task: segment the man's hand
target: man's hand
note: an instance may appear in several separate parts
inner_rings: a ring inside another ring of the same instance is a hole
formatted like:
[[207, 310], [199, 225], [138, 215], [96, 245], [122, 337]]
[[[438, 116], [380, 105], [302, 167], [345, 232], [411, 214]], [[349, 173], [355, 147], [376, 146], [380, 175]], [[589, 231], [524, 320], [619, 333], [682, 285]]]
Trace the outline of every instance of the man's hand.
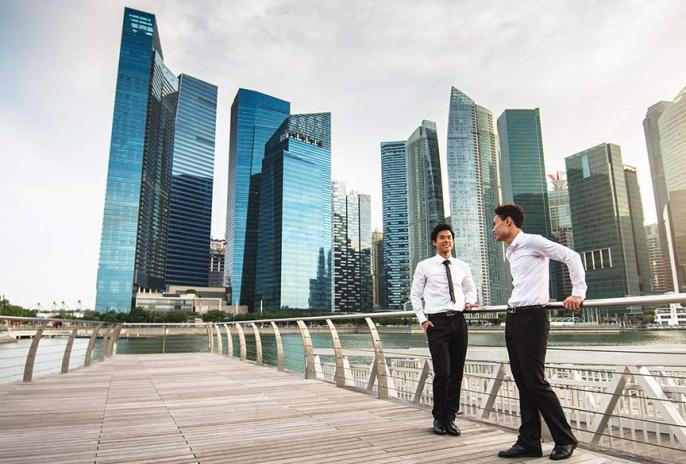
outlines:
[[479, 305], [477, 304], [466, 303], [465, 306], [464, 310], [466, 311], [470, 311], [471, 309], [475, 309], [479, 308]]
[[433, 326], [433, 324], [431, 321], [427, 320], [428, 321], [424, 321], [421, 325], [426, 334], [429, 326]]
[[584, 298], [576, 296], [569, 296], [564, 300], [563, 304], [564, 310], [575, 312], [579, 311], [584, 300]]

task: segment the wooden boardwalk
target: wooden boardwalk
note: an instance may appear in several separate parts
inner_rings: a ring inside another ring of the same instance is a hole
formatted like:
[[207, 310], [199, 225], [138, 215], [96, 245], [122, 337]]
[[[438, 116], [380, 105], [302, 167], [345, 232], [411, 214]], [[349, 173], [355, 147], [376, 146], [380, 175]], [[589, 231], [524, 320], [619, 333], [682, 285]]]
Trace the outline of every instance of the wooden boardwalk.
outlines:
[[[544, 458], [512, 460], [496, 458], [496, 452], [514, 442], [515, 435], [459, 416], [458, 423], [464, 433], [460, 437], [438, 436], [431, 433], [431, 412], [395, 401], [381, 401], [369, 395], [340, 388], [316, 380], [305, 380], [298, 374], [277, 372], [273, 367], [262, 367], [210, 354], [127, 355], [64, 375], [52, 375], [27, 384], [16, 383], [0, 386], [0, 461], [4, 464], [27, 463], [173, 463], [445, 463], [466, 462], [473, 464], [500, 463], [547, 463], [550, 444], [544, 446]], [[568, 464], [628, 463], [633, 462], [578, 449]]]

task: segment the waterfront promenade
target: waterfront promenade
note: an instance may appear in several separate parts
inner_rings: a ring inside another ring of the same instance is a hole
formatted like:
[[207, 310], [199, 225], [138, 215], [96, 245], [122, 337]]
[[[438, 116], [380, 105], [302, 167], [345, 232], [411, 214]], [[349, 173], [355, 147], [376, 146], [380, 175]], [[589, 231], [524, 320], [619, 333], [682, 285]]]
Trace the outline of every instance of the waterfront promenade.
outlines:
[[[314, 380], [307, 380], [300, 374], [286, 372], [209, 353], [119, 355], [91, 366], [70, 371], [68, 375], [55, 374], [35, 379], [30, 383], [0, 384], [0, 447], [3, 464], [34, 463], [226, 463], [439, 463], [468, 462], [476, 464], [522, 462], [497, 458], [494, 453], [515, 441], [515, 434], [493, 426], [459, 416], [458, 423], [464, 433], [459, 437], [437, 436], [430, 432], [431, 416], [427, 408], [405, 402], [381, 400], [369, 394]], [[568, 463], [589, 464], [636, 462], [578, 448]], [[541, 463], [551, 462], [545, 457], [524, 462]], [[551, 444], [544, 442], [544, 453], [550, 452]]]

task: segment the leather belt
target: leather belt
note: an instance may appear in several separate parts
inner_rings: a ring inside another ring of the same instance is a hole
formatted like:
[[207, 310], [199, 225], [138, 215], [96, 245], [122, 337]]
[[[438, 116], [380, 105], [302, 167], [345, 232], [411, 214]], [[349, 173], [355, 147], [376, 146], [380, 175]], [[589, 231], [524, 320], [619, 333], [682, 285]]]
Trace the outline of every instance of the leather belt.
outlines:
[[449, 311], [437, 313], [433, 313], [427, 314], [427, 318], [430, 319], [433, 317], [435, 318], [438, 317], [452, 317], [456, 315], [462, 313], [459, 311], [455, 311], [451, 310]]
[[541, 304], [543, 305], [530, 305], [526, 306], [512, 307], [508, 306], [507, 309], [507, 313], [510, 314], [520, 314], [536, 310], [542, 310], [546, 309], [547, 305]]

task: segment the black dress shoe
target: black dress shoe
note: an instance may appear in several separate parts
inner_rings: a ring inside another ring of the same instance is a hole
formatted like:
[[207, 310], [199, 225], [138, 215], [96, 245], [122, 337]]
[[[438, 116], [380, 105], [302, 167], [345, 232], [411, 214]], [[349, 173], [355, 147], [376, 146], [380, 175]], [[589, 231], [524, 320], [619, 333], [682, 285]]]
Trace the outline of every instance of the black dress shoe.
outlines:
[[447, 431], [446, 427], [443, 421], [436, 419], [434, 419], [433, 424], [433, 432], [440, 435], [444, 435], [448, 432]]
[[508, 458], [529, 457], [542, 457], [542, 451], [540, 448], [536, 449], [526, 448], [516, 442], [510, 449], [504, 450], [498, 452], [498, 457]]
[[574, 450], [577, 446], [577, 444], [568, 444], [562, 445], [556, 444], [552, 450], [549, 458], [552, 460], [561, 460], [566, 459], [572, 456]]
[[458, 426], [451, 420], [447, 421], [446, 420], [445, 427], [448, 434], [453, 436], [457, 436], [461, 435], [461, 432]]

